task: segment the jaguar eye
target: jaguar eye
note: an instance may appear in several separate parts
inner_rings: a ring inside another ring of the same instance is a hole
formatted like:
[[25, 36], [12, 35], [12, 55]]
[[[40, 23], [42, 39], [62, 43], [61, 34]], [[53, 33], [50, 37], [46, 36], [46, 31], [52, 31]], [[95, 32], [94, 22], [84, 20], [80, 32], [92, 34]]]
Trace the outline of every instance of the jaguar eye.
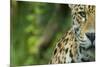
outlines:
[[86, 17], [86, 13], [84, 12], [79, 12], [79, 13], [82, 17]]

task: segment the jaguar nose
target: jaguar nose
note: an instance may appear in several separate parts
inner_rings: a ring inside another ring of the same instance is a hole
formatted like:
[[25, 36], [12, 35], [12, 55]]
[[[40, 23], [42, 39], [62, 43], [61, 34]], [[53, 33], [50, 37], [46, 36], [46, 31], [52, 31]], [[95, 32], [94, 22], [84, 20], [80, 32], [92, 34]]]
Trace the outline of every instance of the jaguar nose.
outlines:
[[86, 33], [87, 38], [91, 41], [92, 45], [95, 39], [95, 33]]

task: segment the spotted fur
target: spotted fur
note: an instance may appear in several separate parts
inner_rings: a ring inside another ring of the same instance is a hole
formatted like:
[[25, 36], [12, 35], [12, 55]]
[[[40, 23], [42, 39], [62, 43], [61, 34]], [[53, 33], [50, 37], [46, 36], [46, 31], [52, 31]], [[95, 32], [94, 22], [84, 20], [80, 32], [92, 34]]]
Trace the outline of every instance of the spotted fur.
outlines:
[[69, 63], [84, 62], [96, 61], [95, 60], [95, 6], [93, 5], [79, 5], [81, 4], [77, 5], [72, 4], [68, 6], [71, 8], [72, 20], [73, 23], [71, 29], [65, 33], [65, 34], [62, 38], [57, 44], [54, 50], [52, 58], [50, 61], [50, 64], [56, 64]]

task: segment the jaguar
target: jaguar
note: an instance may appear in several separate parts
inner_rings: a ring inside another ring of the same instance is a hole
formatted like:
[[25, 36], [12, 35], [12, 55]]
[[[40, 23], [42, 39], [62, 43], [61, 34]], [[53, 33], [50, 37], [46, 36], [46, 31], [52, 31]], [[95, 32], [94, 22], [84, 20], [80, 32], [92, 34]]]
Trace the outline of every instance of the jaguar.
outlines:
[[95, 5], [91, 5], [75, 4], [70, 4], [68, 5], [71, 10], [72, 23], [71, 27], [65, 34], [57, 43], [54, 49], [53, 54], [49, 63], [50, 64], [57, 64], [72, 63], [87, 62], [95, 61]]

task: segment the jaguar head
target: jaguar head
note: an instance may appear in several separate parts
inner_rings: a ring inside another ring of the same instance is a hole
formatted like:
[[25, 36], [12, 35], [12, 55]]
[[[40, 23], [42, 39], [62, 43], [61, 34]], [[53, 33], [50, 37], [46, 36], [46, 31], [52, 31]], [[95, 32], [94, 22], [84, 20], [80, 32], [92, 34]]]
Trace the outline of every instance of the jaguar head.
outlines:
[[84, 56], [85, 54], [85, 59], [87, 55], [88, 56], [89, 56], [90, 61], [92, 59], [90, 58], [91, 56], [93, 61], [94, 60], [95, 50], [95, 6], [93, 5], [79, 5], [81, 4], [77, 5], [72, 4], [68, 6], [71, 8], [72, 12], [72, 18], [73, 22], [72, 27], [73, 27], [73, 31], [75, 34], [77, 41], [78, 39], [79, 47], [81, 48], [81, 52], [82, 52]]

